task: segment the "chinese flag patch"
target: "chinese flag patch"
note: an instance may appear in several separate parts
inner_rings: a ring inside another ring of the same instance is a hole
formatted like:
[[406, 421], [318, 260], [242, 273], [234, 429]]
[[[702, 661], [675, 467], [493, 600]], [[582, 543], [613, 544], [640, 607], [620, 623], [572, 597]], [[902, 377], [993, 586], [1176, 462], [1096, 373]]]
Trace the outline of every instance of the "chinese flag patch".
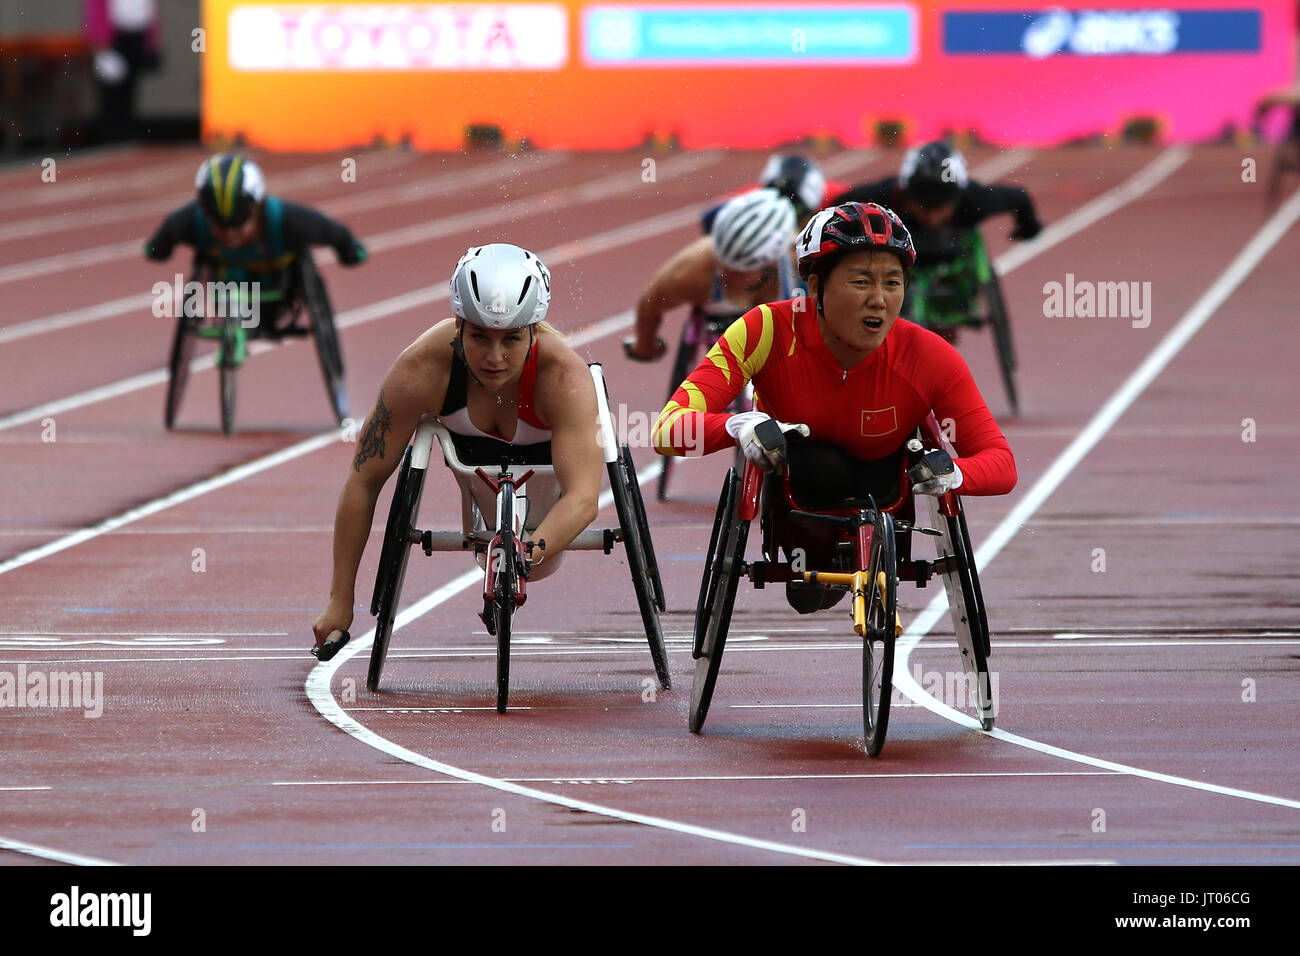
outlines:
[[861, 434], [865, 437], [876, 437], [888, 435], [897, 430], [897, 415], [895, 406], [891, 406], [885, 409], [877, 410], [863, 410], [861, 414]]

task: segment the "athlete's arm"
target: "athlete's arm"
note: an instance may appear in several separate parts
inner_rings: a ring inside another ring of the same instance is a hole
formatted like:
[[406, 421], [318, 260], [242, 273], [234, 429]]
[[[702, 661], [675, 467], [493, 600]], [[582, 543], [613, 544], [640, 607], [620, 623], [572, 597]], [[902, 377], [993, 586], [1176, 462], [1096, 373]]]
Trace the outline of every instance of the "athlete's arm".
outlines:
[[194, 244], [194, 218], [196, 203], [190, 202], [167, 216], [155, 232], [145, 243], [144, 252], [146, 258], [161, 261], [169, 258], [177, 244], [182, 243]]
[[[545, 558], [554, 558], [596, 519], [604, 457], [597, 436], [598, 408], [593, 378], [582, 359], [559, 342], [548, 342], [543, 334], [538, 348], [554, 345], [539, 372], [535, 388], [537, 408], [551, 428], [552, 464], [562, 493], [533, 535], [535, 541], [545, 541]], [[534, 550], [534, 562], [541, 556]]]
[[313, 626], [318, 647], [334, 629], [346, 629], [352, 623], [357, 570], [367, 542], [379, 493], [399, 462], [422, 414], [437, 411], [445, 397], [451, 360], [447, 325], [455, 323], [447, 319], [420, 337], [398, 357], [384, 379], [376, 404], [366, 419], [337, 505], [333, 546], [333, 570], [329, 601]]
[[875, 203], [891, 207], [894, 187], [897, 181], [894, 176], [884, 179], [855, 186], [833, 197], [827, 206], [850, 202]]
[[931, 367], [935, 374], [935, 388], [930, 399], [936, 418], [941, 422], [952, 420], [952, 442], [957, 452], [956, 462], [962, 473], [961, 493], [972, 495], [997, 495], [1009, 493], [1017, 483], [1017, 471], [1012, 453], [964, 361], [952, 346], [935, 336], [927, 336], [927, 343], [936, 352]]
[[1036, 215], [1032, 200], [1027, 191], [1020, 187], [970, 182], [963, 192], [961, 204], [954, 218], [958, 225], [972, 227], [992, 216], [1003, 213], [1012, 213], [1016, 220], [1016, 228], [1011, 237], [1018, 239], [1031, 239], [1043, 229]]
[[653, 432], [656, 451], [663, 455], [696, 456], [734, 447], [735, 439], [727, 432], [726, 423], [733, 416], [725, 411], [765, 362], [772, 342], [772, 318], [769, 306], [759, 306], [749, 311], [727, 329], [696, 368], [676, 390], [656, 421]]
[[308, 207], [295, 203], [282, 201], [283, 231], [286, 247], [299, 250], [324, 245], [333, 247], [340, 261], [346, 265], [354, 265], [364, 260], [367, 255], [365, 248], [355, 237], [346, 226]]
[[636, 341], [632, 349], [639, 358], [652, 358], [655, 353], [655, 340], [665, 312], [684, 303], [700, 304], [707, 301], [710, 295], [716, 262], [713, 255], [711, 239], [706, 236], [696, 240], [682, 250], [664, 265], [638, 300], [636, 311]]

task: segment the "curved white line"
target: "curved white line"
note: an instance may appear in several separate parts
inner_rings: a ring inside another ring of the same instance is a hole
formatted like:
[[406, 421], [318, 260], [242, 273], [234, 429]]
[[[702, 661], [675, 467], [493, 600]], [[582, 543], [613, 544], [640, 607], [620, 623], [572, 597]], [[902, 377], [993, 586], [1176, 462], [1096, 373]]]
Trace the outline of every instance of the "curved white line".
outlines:
[[[372, 645], [375, 632], [372, 628], [367, 634], [353, 640], [330, 661], [312, 668], [305, 686], [307, 697], [324, 717], [341, 730], [363, 743], [393, 757], [434, 772], [519, 796], [615, 819], [711, 840], [777, 853], [850, 865], [884, 865], [881, 861], [779, 843], [614, 808], [543, 791], [463, 769], [409, 750], [375, 733], [349, 716], [333, 696], [331, 686], [333, 676], [341, 665]], [[395, 631], [482, 580], [482, 571], [475, 569], [464, 573], [400, 613], [394, 623]], [[658, 475], [662, 464], [655, 462], [637, 474], [638, 483], [644, 484]], [[612, 498], [607, 491], [601, 498], [601, 507], [607, 505]]]
[[[983, 571], [1079, 463], [1096, 446], [1114, 424], [1300, 217], [1300, 193], [1295, 194], [1278, 210], [1113, 395], [987, 538], [976, 554], [976, 566]], [[1060, 758], [1170, 784], [1300, 810], [1300, 801], [1160, 773], [1068, 750], [994, 728], [988, 735], [1000, 740]], [[904, 694], [936, 714], [962, 726], [979, 730], [979, 722], [943, 703], [926, 692], [908, 671], [908, 660], [913, 649], [943, 615], [948, 605], [946, 594], [941, 590], [902, 636], [893, 684]]]

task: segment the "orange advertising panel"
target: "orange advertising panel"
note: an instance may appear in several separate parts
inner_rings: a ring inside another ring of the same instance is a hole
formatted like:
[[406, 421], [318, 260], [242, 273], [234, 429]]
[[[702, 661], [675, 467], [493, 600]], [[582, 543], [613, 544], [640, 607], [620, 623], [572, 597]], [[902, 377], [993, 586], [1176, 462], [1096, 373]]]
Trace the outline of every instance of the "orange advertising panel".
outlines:
[[1261, 92], [1290, 83], [1294, 67], [1293, 0], [1177, 0], [1163, 9], [1146, 0], [1104, 0], [1076, 8], [1037, 0], [888, 0], [632, 3], [573, 0], [441, 3], [394, 0], [284, 3], [273, 0], [204, 0], [203, 124], [206, 138], [242, 139], [273, 150], [329, 150], [379, 142], [407, 142], [420, 149], [459, 149], [470, 126], [495, 127], [503, 140], [550, 148], [615, 149], [672, 138], [684, 146], [764, 147], [826, 133], [849, 145], [870, 141], [879, 121], [902, 122], [908, 139], [929, 138], [949, 129], [974, 129], [992, 142], [1048, 144], [1116, 130], [1135, 115], [1156, 117], [1167, 140], [1190, 140], [1219, 134], [1228, 124], [1246, 124]]

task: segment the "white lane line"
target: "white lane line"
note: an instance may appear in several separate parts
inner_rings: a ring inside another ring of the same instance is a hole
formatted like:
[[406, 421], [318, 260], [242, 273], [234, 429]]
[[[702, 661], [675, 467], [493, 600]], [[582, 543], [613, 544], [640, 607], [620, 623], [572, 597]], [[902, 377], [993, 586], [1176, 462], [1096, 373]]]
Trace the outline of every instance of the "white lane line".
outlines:
[[[511, 161], [504, 160], [498, 163], [477, 169], [442, 174], [397, 187], [385, 187], [318, 204], [322, 211], [335, 214], [408, 202], [417, 195], [438, 195], [451, 189], [501, 180], [506, 171], [502, 168], [517, 165]], [[0, 329], [0, 344], [151, 308], [155, 299], [154, 295], [142, 293], [91, 306], [31, 320]], [[518, 175], [539, 171], [560, 162], [565, 154], [548, 154], [548, 161], [519, 169]], [[323, 266], [335, 261], [332, 253], [317, 249], [312, 257]], [[321, 172], [326, 180], [337, 180], [338, 166], [329, 166]], [[171, 199], [162, 201], [165, 209], [177, 204]], [[138, 252], [144, 248], [142, 239], [133, 249]], [[0, 227], [0, 239], [4, 238], [4, 228]]]
[[[372, 629], [359, 639], [355, 638], [329, 662], [317, 665], [310, 671], [305, 687], [308, 698], [320, 713], [334, 725], [359, 741], [388, 755], [439, 774], [519, 796], [627, 822], [763, 851], [853, 865], [882, 865], [881, 861], [789, 845], [634, 812], [626, 811], [539, 790], [464, 769], [419, 754], [375, 733], [348, 715], [332, 694], [332, 677], [340, 667], [372, 644], [376, 632]], [[482, 580], [482, 571], [475, 569], [459, 576], [400, 613], [394, 623], [395, 631]], [[659, 461], [637, 473], [638, 484], [644, 484], [658, 475], [662, 467]], [[601, 496], [602, 507], [612, 501], [612, 495], [607, 491]]]
[[[500, 778], [511, 783], [539, 783], [617, 785], [650, 782], [702, 782], [768, 780], [854, 780], [863, 779], [966, 778], [1100, 776], [1126, 776], [1122, 774], [1103, 771], [1043, 771], [1037, 772], [858, 773], [834, 774], [745, 775], [631, 776], [623, 776], [615, 774], [576, 774], [521, 778]], [[272, 781], [269, 786], [382, 786], [411, 785], [464, 786], [468, 781], [453, 779], [398, 780]], [[251, 784], [261, 787], [268, 784]]]
[[980, 180], [996, 180], [1005, 176], [1029, 162], [1036, 153], [1031, 149], [1013, 149], [991, 159], [970, 170], [970, 175], [974, 178]]
[[[435, 219], [429, 222], [362, 237], [368, 249], [373, 253], [425, 242], [479, 226], [488, 214], [496, 221], [508, 221], [531, 215], [541, 215], [567, 201], [582, 201], [585, 196], [599, 198], [614, 192], [628, 191], [644, 184], [640, 179], [640, 165], [632, 172], [617, 173], [598, 181], [577, 186], [561, 187], [542, 194]], [[0, 267], [0, 285], [142, 255], [143, 240], [131, 239], [43, 257]], [[712, 150], [683, 156], [662, 164], [670, 172], [700, 168], [720, 161], [721, 154]], [[390, 196], [374, 204], [378, 208], [400, 201]], [[330, 261], [330, 254], [321, 249], [315, 257], [320, 261]]]
[[[255, 662], [275, 660], [303, 660], [302, 652], [285, 653], [282, 648], [248, 648], [233, 646], [224, 649], [230, 654], [219, 654], [164, 657], [123, 656], [111, 658], [30, 658], [0, 659], [0, 664], [38, 663], [42, 665], [86, 663], [215, 662]], [[593, 658], [612, 655], [638, 657], [645, 653], [644, 647], [616, 649], [590, 647], [567, 649], [561, 654], [540, 650], [522, 650], [512, 656], [542, 658], [549, 656], [587, 656]], [[426, 661], [430, 660], [491, 657], [496, 652], [490, 646], [478, 650], [447, 654], [431, 647], [422, 653], [417, 649], [388, 653], [388, 660]], [[996, 648], [1060, 651], [1066, 648], [1086, 647], [1105, 648], [1150, 647], [1171, 648], [1167, 642], [1108, 642], [1101, 643], [1071, 643], [1066, 645], [1038, 644], [994, 644]], [[1205, 641], [1179, 642], [1174, 648], [1185, 643], [1192, 646], [1299, 646], [1300, 641], [1273, 641], [1257, 642], [1237, 640], [1220, 642]], [[5, 650], [22, 650], [26, 652], [67, 650], [63, 647], [21, 645], [0, 645]], [[956, 648], [955, 642], [927, 642], [918, 650], [925, 652]], [[769, 649], [793, 653], [804, 653], [809, 647], [794, 645]], [[105, 653], [116, 651], [128, 655], [135, 647], [104, 648]], [[667, 647], [669, 655], [685, 654], [690, 649]], [[469, 709], [447, 705], [428, 709], [436, 711]], [[813, 649], [848, 650], [853, 648], [838, 645]], [[395, 706], [374, 710], [413, 709]], [[592, 709], [606, 709], [608, 705], [593, 705]], [[257, 656], [244, 656], [255, 652], [268, 652]], [[925, 706], [897, 703], [893, 706]], [[748, 705], [727, 705], [735, 708]]]
[[10, 792], [21, 791], [47, 791], [53, 788], [49, 786], [0, 786], [0, 791]]
[[[1, 575], [115, 530], [123, 526], [292, 460], [341, 440], [344, 434], [343, 429], [333, 429], [209, 479], [204, 480], [107, 519], [92, 527], [83, 529], [27, 551], [0, 563]], [[628, 310], [575, 332], [570, 338], [571, 345], [575, 348], [629, 326], [633, 320], [632, 312]], [[661, 467], [657, 462], [653, 467]]]
[[[1115, 423], [1300, 217], [1300, 193], [1295, 194], [1276, 212], [1130, 376], [1124, 382], [982, 544], [975, 555], [978, 568], [985, 569], [1049, 496], [1061, 485], [1081, 460], [1097, 445]], [[1155, 781], [1300, 810], [1300, 801], [1242, 790], [1151, 771], [1060, 748], [996, 728], [987, 734], [997, 739], [1068, 760], [1117, 771]], [[895, 687], [936, 714], [967, 728], [980, 729], [976, 719], [952, 708], [925, 692], [908, 671], [907, 663], [912, 650], [945, 613], [948, 601], [941, 590], [901, 637], [894, 679]]]
[[[538, 256], [545, 261], [571, 261], [641, 241], [651, 235], [674, 230], [697, 220], [699, 206], [693, 204], [637, 223], [613, 229], [539, 252]], [[158, 369], [0, 417], [0, 431], [168, 382], [168, 369]], [[336, 319], [336, 328], [345, 329], [396, 313], [434, 304], [449, 298], [449, 289], [445, 281], [342, 313]], [[590, 326], [601, 335], [631, 325], [634, 314], [629, 310]], [[249, 345], [249, 355], [258, 355], [280, 348], [291, 348], [307, 340], [292, 339], [276, 344], [256, 340]], [[215, 352], [194, 359], [189, 365], [192, 375], [215, 367]], [[590, 329], [584, 329], [574, 335], [587, 333]]]
[[1013, 247], [997, 257], [993, 264], [999, 274], [1004, 274], [1016, 268], [1145, 194], [1186, 163], [1192, 154], [1188, 147], [1178, 146], [1164, 151], [1154, 160], [1125, 182], [1044, 228], [1036, 238]]
[[343, 440], [344, 429], [334, 429], [249, 463], [234, 468], [220, 475], [202, 481], [109, 518], [95, 525], [23, 553], [0, 563], [0, 576], [6, 573], [100, 536], [117, 528], [237, 482], [332, 444]]
[[[37, 236], [89, 227], [105, 226], [128, 218], [177, 209], [194, 197], [188, 176], [175, 182], [183, 189], [171, 194], [104, 205], [90, 204], [74, 212], [68, 211], [0, 224], [0, 242], [22, 239], [29, 240]], [[275, 174], [277, 196], [301, 202], [299, 191], [321, 184], [340, 184], [340, 167], [339, 162], [327, 162], [304, 168], [300, 171]], [[362, 168], [362, 175], [368, 178], [378, 178], [414, 160], [414, 154], [404, 154], [401, 162], [382, 169]], [[440, 179], [456, 174], [444, 174], [396, 188], [419, 189], [422, 182], [432, 185]], [[346, 201], [353, 202], [384, 190], [372, 190], [348, 196]], [[473, 184], [453, 181], [446, 188]], [[158, 176], [155, 183], [167, 182], [167, 176]], [[99, 195], [104, 195], [105, 189], [95, 182]], [[323, 210], [328, 203], [312, 204]], [[496, 175], [500, 170], [496, 167], [487, 167]], [[197, 168], [200, 161], [196, 156], [193, 168]]]
[[116, 866], [120, 864], [94, 857], [67, 852], [0, 836], [0, 850], [9, 850], [61, 863], [80, 866]]

